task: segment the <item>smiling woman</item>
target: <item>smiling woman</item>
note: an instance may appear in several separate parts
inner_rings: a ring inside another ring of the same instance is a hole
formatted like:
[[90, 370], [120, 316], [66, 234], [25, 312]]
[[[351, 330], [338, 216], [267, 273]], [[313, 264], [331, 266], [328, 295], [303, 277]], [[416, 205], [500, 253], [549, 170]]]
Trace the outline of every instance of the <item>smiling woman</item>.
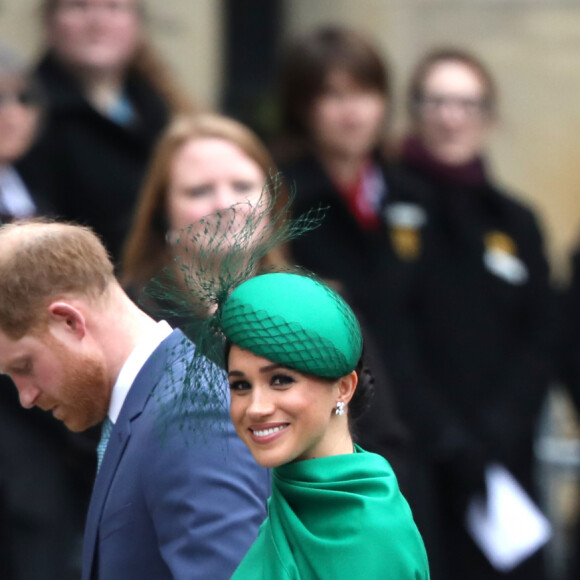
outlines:
[[221, 328], [228, 341], [226, 350], [231, 396], [231, 416], [237, 432], [259, 464], [273, 468], [272, 491], [267, 518], [256, 541], [234, 575], [233, 579], [314, 577], [333, 579], [362, 577], [404, 580], [427, 580], [429, 575], [426, 553], [408, 505], [400, 492], [392, 469], [384, 458], [365, 451], [353, 442], [351, 426], [366, 406], [371, 391], [369, 378], [362, 368], [362, 337], [357, 319], [343, 299], [322, 282], [302, 274], [278, 272], [259, 275], [241, 284], [228, 296], [219, 313]]
[[554, 347], [554, 302], [541, 225], [534, 211], [497, 182], [485, 150], [498, 118], [498, 89], [486, 64], [477, 56], [460, 48], [445, 47], [426, 54], [418, 63], [409, 86], [410, 131], [402, 146], [401, 161], [408, 171], [424, 185], [432, 203], [425, 210], [428, 242], [411, 284], [407, 287], [399, 308], [388, 318], [371, 320], [380, 330], [387, 322], [398, 330], [392, 341], [398, 348], [390, 363], [390, 376], [419, 453], [422, 477], [416, 483], [428, 490], [431, 510], [424, 510], [423, 532], [432, 562], [433, 577], [455, 580], [470, 578], [539, 580], [544, 577], [543, 556], [540, 550], [508, 573], [494, 569], [466, 531], [465, 517], [472, 498], [486, 493], [486, 469], [495, 462], [504, 465], [527, 491], [535, 497], [534, 441], [537, 424], [549, 385]]
[[349, 431], [338, 420], [332, 421], [333, 413], [342, 415], [345, 407], [355, 393], [359, 396], [364, 390], [357, 388], [357, 375], [354, 371], [335, 381], [304, 374], [255, 355], [234, 345], [229, 354], [229, 366], [230, 388], [232, 393], [231, 416], [241, 438], [249, 448], [257, 462], [265, 467], [276, 467], [285, 463], [353, 452], [353, 442]]
[[355, 391], [358, 376], [353, 372], [337, 381], [329, 381], [301, 373], [253, 354], [234, 345], [230, 352], [229, 372], [231, 393], [231, 416], [240, 436], [252, 452], [257, 462], [266, 467], [276, 467], [286, 463], [319, 457], [353, 452], [353, 443], [349, 432], [336, 420], [332, 421], [334, 412], [344, 407]]

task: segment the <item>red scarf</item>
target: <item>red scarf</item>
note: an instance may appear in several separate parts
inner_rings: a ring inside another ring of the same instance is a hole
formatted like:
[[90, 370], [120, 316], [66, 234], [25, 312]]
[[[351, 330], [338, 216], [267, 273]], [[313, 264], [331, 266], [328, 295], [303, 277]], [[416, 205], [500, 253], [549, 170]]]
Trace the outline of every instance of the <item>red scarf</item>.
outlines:
[[379, 229], [381, 221], [377, 211], [378, 202], [377, 198], [381, 192], [376, 190], [376, 173], [378, 170], [374, 164], [369, 160], [363, 166], [354, 182], [345, 187], [334, 182], [335, 187], [347, 205], [350, 212], [364, 230], [375, 231]]

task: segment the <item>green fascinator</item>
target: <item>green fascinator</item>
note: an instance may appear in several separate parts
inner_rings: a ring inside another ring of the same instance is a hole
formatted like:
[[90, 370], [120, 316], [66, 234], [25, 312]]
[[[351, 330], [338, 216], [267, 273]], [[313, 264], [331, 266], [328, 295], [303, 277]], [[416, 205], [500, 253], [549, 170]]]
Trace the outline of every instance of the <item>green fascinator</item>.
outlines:
[[328, 378], [335, 378], [346, 375], [356, 367], [362, 352], [362, 337], [359, 324], [352, 310], [340, 296], [325, 284], [311, 277], [295, 273], [268, 273], [249, 279], [236, 288], [226, 300], [221, 313], [221, 328], [224, 335], [231, 343], [262, 357], [302, 372]]
[[[157, 393], [165, 423], [170, 424], [174, 407], [193, 408], [206, 415], [221, 411], [228, 403], [229, 390], [223, 388], [226, 384], [224, 353], [226, 335], [223, 325], [225, 313], [229, 331], [241, 331], [247, 338], [266, 321], [273, 296], [278, 294], [280, 306], [271, 311], [271, 324], [286, 329], [274, 339], [281, 346], [284, 341], [294, 341], [296, 353], [301, 348], [311, 351], [309, 356], [315, 359], [307, 363], [308, 352], [301, 357], [288, 348], [288, 355], [279, 361], [307, 372], [319, 372], [317, 364], [326, 371], [320, 376], [338, 376], [349, 372], [356, 348], [350, 347], [348, 338], [338, 339], [339, 318], [329, 305], [323, 310], [321, 296], [314, 306], [315, 287], [328, 294], [328, 301], [335, 303], [334, 310], [348, 309], [342, 300], [324, 285], [304, 276], [286, 274], [293, 283], [283, 294], [280, 288], [269, 290], [260, 286], [271, 279], [265, 272], [263, 262], [268, 253], [315, 228], [321, 223], [324, 209], [316, 209], [295, 218], [291, 217], [292, 194], [287, 196], [279, 176], [275, 175], [269, 179], [259, 200], [253, 203], [243, 202], [212, 214], [171, 235], [169, 242], [174, 256], [171, 264], [150, 281], [141, 302], [145, 310], [181, 329], [196, 345], [192, 354], [190, 341], [185, 339], [175, 347], [168, 365], [168, 374], [176, 366], [183, 369]], [[261, 290], [255, 293], [255, 302], [248, 302], [248, 320], [243, 324], [242, 312], [246, 306], [246, 285], [256, 277]], [[298, 300], [307, 307], [302, 318], [295, 312], [280, 309], [283, 295], [292, 303]], [[196, 431], [196, 418], [187, 424], [179, 425], [184, 431]], [[309, 290], [309, 297], [300, 297], [296, 279]], [[315, 323], [314, 314], [328, 319], [326, 329]], [[259, 352], [266, 356], [270, 351], [264, 349]], [[297, 334], [289, 333], [295, 327]]]

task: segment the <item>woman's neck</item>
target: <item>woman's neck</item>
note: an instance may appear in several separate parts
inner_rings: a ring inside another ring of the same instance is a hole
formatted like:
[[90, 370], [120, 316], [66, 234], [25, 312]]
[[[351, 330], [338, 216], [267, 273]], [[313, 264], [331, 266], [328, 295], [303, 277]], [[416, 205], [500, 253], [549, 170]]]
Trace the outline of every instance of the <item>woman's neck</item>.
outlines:
[[347, 428], [339, 427], [330, 430], [331, 434], [323, 445], [318, 447], [313, 453], [303, 458], [304, 459], [311, 459], [334, 456], [352, 454], [354, 451], [354, 443], [347, 426], [345, 427]]

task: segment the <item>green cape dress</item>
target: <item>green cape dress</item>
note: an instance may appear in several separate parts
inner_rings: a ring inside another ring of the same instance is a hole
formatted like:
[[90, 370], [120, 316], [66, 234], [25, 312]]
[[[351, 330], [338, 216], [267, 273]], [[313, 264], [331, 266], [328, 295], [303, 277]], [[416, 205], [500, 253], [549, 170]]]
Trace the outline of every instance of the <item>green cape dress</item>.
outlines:
[[355, 453], [302, 461], [288, 464], [272, 469], [272, 494], [268, 504], [268, 517], [262, 525], [258, 537], [232, 577], [232, 580], [285, 580], [290, 579], [319, 580], [429, 580], [429, 570], [425, 549], [408, 504], [400, 492], [396, 478], [388, 462], [382, 457], [355, 446]]

